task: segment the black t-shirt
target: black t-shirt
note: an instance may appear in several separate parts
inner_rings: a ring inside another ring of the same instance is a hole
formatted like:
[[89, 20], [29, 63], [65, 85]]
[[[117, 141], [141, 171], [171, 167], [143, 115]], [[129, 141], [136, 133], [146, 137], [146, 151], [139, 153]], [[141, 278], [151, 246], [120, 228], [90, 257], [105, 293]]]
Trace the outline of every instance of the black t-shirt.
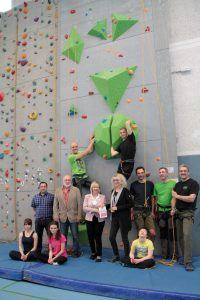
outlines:
[[134, 159], [136, 150], [136, 143], [134, 134], [132, 132], [132, 134], [127, 136], [127, 138], [123, 141], [121, 143], [117, 149], [115, 150], [120, 153], [121, 153], [121, 160]]
[[174, 191], [179, 195], [185, 196], [189, 196], [191, 194], [196, 194], [196, 197], [194, 202], [185, 202], [181, 200], [177, 200], [176, 203], [176, 208], [180, 210], [194, 210], [196, 207], [196, 203], [199, 190], [199, 184], [194, 180], [190, 178], [189, 179], [185, 181], [181, 181], [175, 184]]
[[150, 181], [146, 181], [146, 193], [145, 191], [145, 183], [141, 183], [138, 181], [136, 181], [132, 183], [130, 189], [131, 194], [134, 196], [133, 202], [133, 206], [136, 208], [139, 207], [144, 206], [145, 200], [145, 194], [146, 194], [147, 204], [150, 208], [151, 204], [151, 198], [153, 194], [154, 186], [154, 184]]

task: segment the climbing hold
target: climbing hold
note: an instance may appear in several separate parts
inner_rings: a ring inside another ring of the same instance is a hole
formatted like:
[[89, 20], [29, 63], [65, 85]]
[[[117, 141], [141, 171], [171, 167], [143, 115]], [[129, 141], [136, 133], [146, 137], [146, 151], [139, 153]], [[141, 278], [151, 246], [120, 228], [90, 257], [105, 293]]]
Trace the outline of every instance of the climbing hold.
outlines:
[[66, 144], [66, 139], [67, 138], [63, 137], [62, 136], [61, 141], [63, 144]]
[[90, 95], [94, 95], [94, 92], [93, 91], [89, 91], [88, 94], [88, 95], [92, 96]]
[[49, 168], [48, 171], [48, 173], [53, 173], [53, 169], [51, 168]]
[[94, 27], [88, 32], [88, 36], [89, 35], [93, 36], [98, 37], [105, 40], [107, 39], [107, 20], [105, 19], [101, 21], [98, 21]]
[[28, 116], [28, 118], [32, 120], [36, 120], [38, 117], [38, 113], [34, 111], [35, 112], [31, 112]]
[[0, 91], [0, 101], [1, 103], [4, 99], [5, 95], [3, 91]]
[[4, 134], [5, 137], [9, 137], [10, 136], [10, 132], [9, 131], [5, 131]]
[[23, 38], [21, 39], [26, 39], [28, 35], [28, 33], [27, 32], [23, 32], [21, 36]]
[[84, 114], [80, 117], [83, 119], [87, 119], [87, 115], [84, 115]]
[[150, 32], [151, 30], [150, 31], [150, 26], [147, 26], [145, 30], [145, 32]]
[[8, 179], [9, 175], [9, 171], [8, 168], [5, 172], [5, 177], [7, 177]]
[[73, 87], [73, 91], [77, 91], [78, 89], [78, 88], [75, 84]]
[[141, 89], [141, 93], [147, 93], [149, 91], [148, 88], [144, 87]]
[[142, 102], [144, 102], [144, 97], [139, 97], [139, 101]]
[[155, 158], [156, 161], [160, 161], [162, 159], [158, 156], [156, 157]]
[[21, 56], [22, 59], [24, 59], [28, 56], [27, 55], [26, 53], [22, 53]]
[[77, 12], [75, 11], [77, 10], [73, 9], [71, 11], [70, 9], [70, 14], [75, 14]]
[[113, 14], [112, 17], [112, 40], [114, 41], [120, 36], [124, 33], [130, 28], [138, 22], [138, 20], [132, 19], [129, 17], [122, 15], [117, 14]]
[[22, 132], [26, 132], [26, 127], [22, 125], [21, 127], [20, 125], [20, 131]]
[[[107, 104], [113, 113], [115, 111], [132, 77], [128, 74], [127, 69], [127, 68], [118, 68], [113, 70], [97, 73], [90, 75], [91, 78], [95, 84], [98, 90], [103, 97]], [[135, 66], [131, 66], [133, 67], [129, 67], [128, 70], [132, 70], [134, 71], [138, 68]]]
[[68, 112], [68, 116], [72, 116], [78, 114], [78, 112], [75, 106], [73, 104], [69, 106], [71, 107], [70, 108]]
[[62, 51], [62, 54], [78, 64], [79, 64], [83, 50], [84, 46], [84, 41], [76, 31], [73, 27], [69, 37], [66, 42]]

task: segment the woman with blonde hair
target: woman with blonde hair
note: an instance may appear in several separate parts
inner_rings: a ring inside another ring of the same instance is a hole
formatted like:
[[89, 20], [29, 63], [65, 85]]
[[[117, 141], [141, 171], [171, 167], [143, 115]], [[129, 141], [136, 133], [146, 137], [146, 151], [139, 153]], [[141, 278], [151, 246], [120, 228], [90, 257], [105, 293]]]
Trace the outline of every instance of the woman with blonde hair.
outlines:
[[117, 246], [116, 237], [119, 229], [120, 230], [121, 236], [123, 242], [124, 248], [124, 257], [120, 260], [124, 262], [129, 261], [129, 255], [130, 247], [128, 237], [128, 233], [131, 229], [131, 214], [132, 200], [131, 195], [127, 188], [127, 183], [125, 177], [121, 174], [118, 173], [113, 176], [111, 180], [112, 186], [112, 191], [110, 204], [107, 205], [107, 209], [109, 209], [111, 218], [111, 224], [109, 240], [110, 240], [114, 255], [110, 261], [113, 262], [120, 261], [119, 251]]
[[100, 211], [105, 205], [106, 201], [105, 196], [100, 193], [100, 186], [98, 182], [94, 181], [91, 183], [90, 190], [90, 194], [85, 195], [83, 206], [83, 210], [87, 213], [85, 217], [88, 237], [89, 242], [91, 250], [91, 254], [90, 259], [95, 259], [95, 262], [101, 262], [102, 248], [102, 234], [105, 223], [105, 217], [107, 216], [101, 217], [100, 215]]

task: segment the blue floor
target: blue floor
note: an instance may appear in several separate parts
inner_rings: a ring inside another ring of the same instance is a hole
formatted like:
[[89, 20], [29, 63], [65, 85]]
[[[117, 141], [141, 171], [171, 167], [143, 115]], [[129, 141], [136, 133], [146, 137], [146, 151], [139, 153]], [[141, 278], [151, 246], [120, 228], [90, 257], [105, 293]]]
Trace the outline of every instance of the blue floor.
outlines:
[[[63, 294], [64, 299], [76, 299], [76, 296], [82, 299], [85, 297], [95, 299], [103, 299], [99, 296], [123, 299], [138, 299], [139, 296], [142, 299], [192, 299], [200, 299], [200, 286], [199, 282], [200, 274], [200, 257], [194, 257], [195, 272], [186, 272], [183, 266], [176, 264], [173, 267], [157, 264], [155, 268], [148, 270], [131, 269], [122, 267], [119, 263], [111, 263], [107, 260], [112, 254], [110, 249], [103, 249], [103, 259], [102, 263], [96, 263], [89, 259], [89, 253], [88, 248], [84, 248], [84, 255], [78, 259], [70, 257], [64, 265], [60, 266], [55, 266], [39, 263], [41, 262], [32, 263], [16, 262], [9, 259], [8, 254], [9, 250], [17, 247], [17, 244], [0, 244], [0, 277], [5, 278], [19, 280], [14, 282], [8, 282], [7, 286], [3, 282], [3, 287], [0, 292], [12, 296], [14, 292], [16, 294], [14, 299], [20, 295], [23, 300], [22, 296], [28, 299], [53, 299], [54, 295]], [[21, 280], [28, 281], [32, 283], [36, 283], [41, 285], [30, 284]], [[2, 293], [1, 299], [13, 299], [11, 298], [4, 298]], [[51, 288], [53, 293], [48, 292]], [[52, 289], [52, 286], [59, 289]], [[76, 295], [81, 292], [81, 296]], [[33, 290], [34, 294], [30, 294]]]

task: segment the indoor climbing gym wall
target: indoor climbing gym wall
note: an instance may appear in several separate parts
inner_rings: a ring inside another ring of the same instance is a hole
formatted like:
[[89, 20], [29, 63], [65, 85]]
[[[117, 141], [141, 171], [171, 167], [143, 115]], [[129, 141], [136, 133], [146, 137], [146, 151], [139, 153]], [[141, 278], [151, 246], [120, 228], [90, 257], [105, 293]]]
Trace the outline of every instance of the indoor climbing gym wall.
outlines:
[[[95, 151], [86, 160], [88, 174], [91, 180], [97, 180], [102, 188], [102, 192], [106, 194], [108, 202], [111, 190], [111, 177], [117, 170], [119, 158], [111, 159], [110, 147], [119, 145], [118, 129], [124, 125], [126, 120], [131, 119], [133, 130], [137, 139], [137, 148], [135, 160], [135, 166], [144, 165], [150, 176], [150, 180], [158, 180], [158, 168], [163, 165], [168, 167], [171, 178], [177, 178], [177, 168], [176, 145], [171, 91], [170, 72], [169, 67], [168, 38], [166, 29], [167, 19], [167, 8], [164, 1], [141, 1], [102, 0], [98, 1], [61, 1], [61, 43], [60, 74], [61, 126], [61, 175], [71, 172], [66, 158], [70, 152], [70, 143], [74, 141], [78, 142], [80, 148], [84, 149], [88, 144], [90, 134], [95, 133]], [[104, 231], [104, 243], [108, 242], [108, 226]], [[128, 183], [134, 179], [134, 173]]]
[[0, 239], [12, 239], [16, 237], [18, 231], [22, 229], [24, 218], [29, 217], [33, 218], [33, 211], [30, 206], [32, 197], [38, 190], [38, 184], [41, 180], [47, 181], [50, 191], [54, 191], [58, 171], [56, 163], [58, 158], [56, 145], [57, 141], [57, 126], [56, 122], [57, 118], [56, 107], [57, 95], [56, 80], [56, 56], [58, 42], [56, 6], [48, 4], [46, 1], [33, 1], [16, 8], [1, 16], [0, 33], [0, 78], [0, 95], [1, 117], [0, 146], [0, 156], [1, 160], [0, 169], [0, 179], [1, 207], [0, 214], [1, 230]]
[[[144, 165], [152, 181], [158, 180], [158, 168], [163, 165], [168, 167], [172, 178], [177, 178], [177, 156], [169, 64], [167, 20], [168, 15], [166, 1], [106, 0], [88, 0], [38, 1], [34, 0], [2, 15], [0, 27], [0, 45], [2, 54], [0, 58], [0, 94], [1, 116], [0, 157], [1, 161], [0, 176], [1, 206], [1, 238], [14, 238], [25, 217], [34, 217], [30, 206], [31, 198], [37, 191], [38, 181], [47, 180], [51, 192], [62, 182], [62, 177], [71, 172], [67, 159], [70, 152], [70, 144], [74, 141], [78, 142], [80, 150], [87, 147], [91, 134], [95, 135], [95, 151], [85, 159], [89, 178], [98, 181], [108, 201], [111, 189], [111, 178], [117, 169], [119, 158], [111, 159], [110, 147], [118, 145], [120, 141], [118, 134], [119, 128], [123, 126], [126, 120], [130, 119], [137, 141], [137, 148], [134, 166]], [[104, 231], [104, 244], [109, 246], [108, 237], [109, 220]], [[132, 174], [129, 183], [136, 177]]]

